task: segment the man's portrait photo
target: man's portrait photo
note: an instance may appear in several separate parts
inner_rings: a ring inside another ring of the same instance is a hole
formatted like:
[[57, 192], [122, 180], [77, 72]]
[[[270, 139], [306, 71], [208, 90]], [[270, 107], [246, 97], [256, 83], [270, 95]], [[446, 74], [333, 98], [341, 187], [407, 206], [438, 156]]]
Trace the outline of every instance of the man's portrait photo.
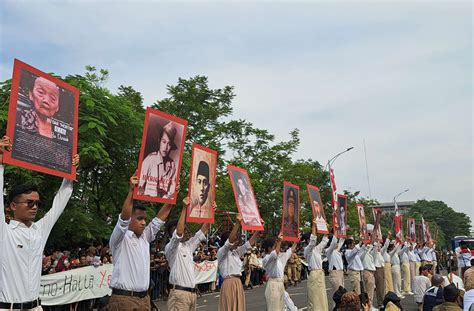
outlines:
[[414, 218], [408, 218], [407, 223], [409, 237], [411, 242], [416, 242], [416, 223]]
[[146, 111], [144, 128], [138, 166], [139, 178], [138, 188], [134, 194], [134, 198], [141, 200], [175, 204], [177, 199], [176, 188], [179, 182], [180, 171], [186, 133], [187, 121], [148, 107]]
[[363, 241], [369, 241], [369, 235], [368, 233], [366, 219], [365, 214], [364, 205], [360, 204], [357, 204], [358, 215], [360, 228], [360, 236]]
[[212, 208], [212, 203], [215, 199], [215, 183], [217, 156], [217, 152], [194, 143], [192, 146], [192, 157], [189, 190], [188, 192], [191, 199], [187, 217], [188, 222], [196, 222], [201, 223], [205, 222], [210, 223], [214, 223], [214, 212]]
[[79, 90], [62, 81], [20, 61], [15, 60], [9, 111], [7, 134], [13, 138], [13, 149], [10, 157], [6, 157], [6, 164], [10, 159], [12, 164], [53, 175], [75, 179], [75, 169], [71, 164], [72, 155], [77, 151], [77, 134]]
[[256, 200], [247, 171], [241, 168], [229, 165], [228, 166], [228, 170], [231, 180], [238, 209], [242, 217], [242, 230], [263, 230], [263, 226]]
[[299, 196], [299, 187], [288, 182], [284, 182], [283, 193], [282, 229], [283, 235], [283, 239], [291, 241], [298, 240], [299, 230], [299, 211], [300, 207]]
[[347, 226], [346, 218], [347, 200], [347, 196], [338, 194], [337, 197], [338, 203], [338, 207], [336, 211], [337, 223], [338, 225], [336, 233], [338, 238], [345, 238], [346, 236], [346, 229], [347, 231], [346, 224]]
[[312, 209], [313, 218], [316, 220], [317, 233], [328, 234], [329, 232], [326, 219], [324, 208], [318, 187], [307, 184], [307, 188]]

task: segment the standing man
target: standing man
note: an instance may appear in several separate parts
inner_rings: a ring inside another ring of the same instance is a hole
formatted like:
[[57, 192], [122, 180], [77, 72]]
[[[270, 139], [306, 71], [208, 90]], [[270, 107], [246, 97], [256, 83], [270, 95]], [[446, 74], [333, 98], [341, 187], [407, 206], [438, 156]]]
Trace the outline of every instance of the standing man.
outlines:
[[413, 287], [412, 287], [414, 294], [414, 299], [416, 304], [417, 302], [418, 310], [422, 311], [422, 308], [423, 298], [426, 291], [431, 285], [431, 283], [429, 277], [429, 271], [427, 267], [425, 266], [420, 266], [419, 271], [419, 275], [415, 276], [413, 280]]
[[409, 242], [405, 241], [404, 245], [399, 254], [401, 265], [402, 287], [403, 293], [407, 295], [411, 295], [413, 294], [411, 290], [411, 281], [410, 266], [408, 253], [410, 246]]
[[281, 232], [277, 239], [271, 238], [265, 239], [262, 243], [262, 247], [266, 254], [262, 262], [264, 270], [267, 272], [269, 279], [266, 286], [265, 295], [268, 311], [283, 311], [284, 305], [284, 295], [285, 291], [283, 281], [284, 283], [284, 269], [288, 260], [293, 252], [296, 250], [297, 243], [295, 241], [292, 247], [285, 252], [280, 253], [283, 235]]
[[386, 295], [389, 291], [393, 292], [393, 281], [391, 269], [391, 258], [388, 252], [388, 248], [390, 245], [390, 240], [391, 232], [389, 231], [384, 245], [381, 249], [381, 253], [384, 259], [384, 271], [385, 293]]
[[[201, 228], [194, 236], [187, 240], [185, 236], [185, 227], [186, 211], [190, 203], [189, 196], [183, 200], [183, 208], [178, 222], [170, 222], [167, 226], [167, 232], [172, 236], [165, 248], [165, 255], [169, 263], [170, 271], [169, 281], [171, 288], [167, 304], [169, 311], [196, 310], [196, 283], [194, 269], [193, 253], [199, 245], [201, 241], [204, 241], [210, 225], [209, 223], [204, 223]], [[213, 202], [213, 207], [215, 210], [215, 202]]]
[[329, 282], [331, 289], [329, 297], [333, 297], [334, 293], [342, 286], [344, 289], [344, 268], [342, 256], [341, 249], [345, 241], [342, 237], [339, 241], [334, 234], [331, 241], [329, 246], [325, 252], [327, 258], [329, 262], [328, 268], [329, 272]]
[[[376, 270], [375, 275], [375, 282], [377, 301], [377, 306], [382, 306], [385, 293], [385, 287], [384, 266], [385, 264], [380, 245], [381, 244], [377, 241], [374, 242], [375, 255], [374, 262]], [[388, 239], [382, 247], [388, 247]]]
[[322, 238], [321, 242], [317, 245], [317, 219], [315, 216], [312, 223], [312, 231], [309, 244], [304, 248], [304, 256], [307, 261], [310, 272], [307, 285], [308, 295], [308, 311], [328, 310], [328, 303], [325, 282], [325, 277], [322, 265], [322, 259], [321, 255], [329, 240], [326, 235]]
[[375, 259], [377, 255], [376, 247], [372, 245], [367, 245], [367, 251], [362, 255], [363, 273], [362, 274], [366, 292], [370, 301], [370, 304], [373, 304], [374, 299], [375, 285], [375, 274], [376, 270], [375, 263]]
[[131, 310], [151, 310], [150, 300], [148, 293], [150, 278], [150, 245], [155, 239], [157, 233], [169, 215], [172, 205], [167, 203], [161, 208], [154, 219], [146, 226], [146, 207], [133, 203], [133, 192], [139, 181], [138, 177], [134, 175], [130, 179], [130, 185], [128, 194], [123, 204], [122, 210], [110, 239], [110, 246], [113, 258], [114, 267], [110, 286], [112, 289], [112, 295], [106, 309], [108, 311]]
[[[0, 253], [0, 310], [8, 310], [17, 309], [38, 311], [42, 310], [39, 297], [43, 252], [49, 235], [53, 227], [65, 208], [71, 196], [73, 189], [73, 184], [71, 180], [64, 179], [59, 190], [55, 196], [51, 208], [41, 220], [35, 222], [35, 218], [39, 208], [42, 207], [38, 190], [35, 185], [27, 184], [19, 185], [11, 189], [9, 193], [9, 205], [14, 214], [8, 225], [5, 220], [3, 195], [4, 183], [3, 153], [12, 149], [10, 137], [4, 136], [0, 141], [0, 243], [2, 251]], [[71, 162], [76, 167], [79, 163], [79, 155], [75, 155]]]
[[348, 272], [349, 280], [350, 284], [348, 288], [349, 291], [355, 291], [359, 296], [361, 293], [361, 289], [360, 284], [361, 278], [361, 274], [364, 269], [361, 258], [367, 250], [365, 246], [362, 246], [362, 241], [356, 245], [352, 239], [346, 240], [347, 249], [345, 253], [346, 258], [348, 262]]
[[238, 246], [239, 238], [239, 230], [241, 225], [242, 219], [241, 215], [239, 214], [231, 232], [224, 232], [221, 236], [220, 243], [220, 247], [217, 254], [218, 266], [220, 273], [224, 280], [220, 293], [219, 306], [218, 311], [242, 311], [246, 310], [246, 306], [245, 297], [241, 280], [242, 261], [240, 259], [246, 252], [251, 250], [252, 245], [254, 245], [259, 235], [259, 231], [255, 231], [251, 238], [243, 245]]
[[399, 254], [401, 247], [396, 241], [393, 242], [396, 244], [391, 244], [390, 247], [392, 247], [390, 251], [389, 252], [391, 263], [391, 270], [392, 274], [393, 284], [394, 293], [400, 298], [404, 298], [404, 297], [401, 292], [401, 276], [400, 261]]

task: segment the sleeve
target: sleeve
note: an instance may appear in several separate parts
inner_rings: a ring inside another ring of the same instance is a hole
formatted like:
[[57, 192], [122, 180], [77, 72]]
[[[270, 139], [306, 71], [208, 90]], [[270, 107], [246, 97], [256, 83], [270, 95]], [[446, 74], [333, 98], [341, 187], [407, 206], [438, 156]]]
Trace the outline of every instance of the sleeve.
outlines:
[[311, 234], [310, 238], [310, 242], [309, 243], [304, 249], [304, 256], [307, 260], [308, 258], [308, 257], [316, 246], [317, 240], [317, 236]]
[[389, 241], [390, 242], [388, 238], [387, 237], [384, 243], [384, 244], [381, 249], [381, 253], [384, 254], [387, 252], [387, 249], [389, 245]]
[[340, 250], [344, 244], [345, 240], [346, 239], [343, 238], [339, 239], [338, 248], [338, 250]]
[[238, 247], [237, 250], [238, 255], [241, 257], [249, 250], [251, 249], [251, 246], [249, 242], [247, 241], [245, 244]]
[[64, 179], [59, 190], [55, 196], [53, 200], [52, 206], [50, 210], [46, 213], [44, 217], [37, 222], [37, 225], [41, 228], [43, 243], [45, 243], [54, 225], [64, 210], [72, 194], [73, 188], [73, 182], [70, 180]]
[[181, 240], [182, 240], [183, 236], [178, 236], [177, 233], [176, 229], [175, 229], [170, 240], [166, 246], [165, 247], [165, 256], [170, 264], [171, 265], [174, 261], [174, 259], [176, 255], [177, 249]]
[[110, 238], [109, 244], [111, 249], [112, 255], [115, 256], [117, 255], [117, 251], [119, 248], [128, 229], [128, 227], [130, 223], [130, 219], [126, 220], [122, 220], [120, 213], [118, 219], [118, 220]]
[[359, 244], [358, 246], [357, 244], [353, 249], [348, 250], [347, 249], [345, 254], [347, 261], [352, 260], [358, 252], [360, 248]]
[[222, 260], [227, 254], [229, 252], [230, 248], [233, 244], [232, 242], [231, 244], [228, 238], [225, 243], [222, 247], [220, 247], [217, 253], [217, 257], [218, 261]]
[[285, 266], [286, 266], [287, 261], [288, 261], [292, 254], [292, 249], [291, 247], [285, 252], [283, 252], [278, 255], [279, 259], [282, 261], [282, 265]]
[[150, 243], [154, 241], [156, 237], [156, 235], [165, 222], [162, 220], [156, 217], [147, 225], [147, 226], [144, 230], [144, 235], [149, 244]]
[[189, 240], [184, 243], [186, 247], [190, 249], [191, 250], [191, 254], [196, 249], [200, 242], [206, 239], [206, 237], [202, 231], [200, 230], [198, 230], [193, 237], [192, 236]]
[[4, 166], [0, 165], [0, 216], [0, 240], [4, 240], [4, 239], [6, 235], [6, 227], [7, 225], [5, 217], [4, 196], [3, 189], [4, 191]]
[[323, 236], [323, 238], [319, 244], [317, 246], [318, 252], [320, 252], [321, 253], [326, 246], [329, 240], [327, 236]]
[[272, 251], [272, 252], [264, 257], [262, 261], [262, 265], [264, 269], [267, 269], [267, 265], [277, 260], [278, 256], [275, 250]]

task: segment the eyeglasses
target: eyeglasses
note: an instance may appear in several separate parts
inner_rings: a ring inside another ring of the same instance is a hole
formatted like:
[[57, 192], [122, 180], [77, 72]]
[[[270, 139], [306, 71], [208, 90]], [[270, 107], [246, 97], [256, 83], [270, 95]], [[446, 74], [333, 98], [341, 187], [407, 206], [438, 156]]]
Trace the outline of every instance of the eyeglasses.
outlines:
[[35, 205], [39, 208], [42, 206], [42, 202], [39, 200], [26, 200], [28, 201], [18, 202], [14, 202], [17, 204], [27, 204], [28, 208], [32, 209]]

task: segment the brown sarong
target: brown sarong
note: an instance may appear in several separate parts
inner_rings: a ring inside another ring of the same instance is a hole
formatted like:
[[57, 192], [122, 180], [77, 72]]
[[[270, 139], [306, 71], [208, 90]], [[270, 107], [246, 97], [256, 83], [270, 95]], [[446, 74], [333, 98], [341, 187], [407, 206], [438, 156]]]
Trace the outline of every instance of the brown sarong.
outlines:
[[234, 277], [227, 277], [224, 281], [220, 292], [220, 296], [218, 310], [221, 311], [246, 311], [246, 306], [245, 297], [243, 287], [240, 278]]
[[150, 298], [148, 295], [142, 298], [136, 297], [117, 295], [113, 294], [110, 299], [108, 304], [104, 310], [110, 311], [131, 310], [141, 310], [146, 311], [151, 310], [150, 302]]

